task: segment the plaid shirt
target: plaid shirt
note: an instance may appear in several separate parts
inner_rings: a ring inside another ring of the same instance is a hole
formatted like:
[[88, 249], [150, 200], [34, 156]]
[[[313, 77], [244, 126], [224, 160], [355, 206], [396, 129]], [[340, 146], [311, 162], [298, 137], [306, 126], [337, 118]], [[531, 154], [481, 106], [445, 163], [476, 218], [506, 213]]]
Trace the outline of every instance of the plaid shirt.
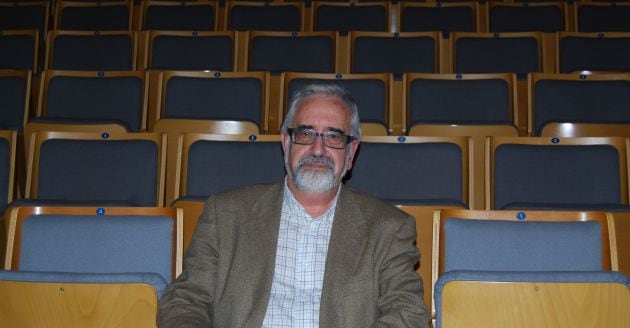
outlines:
[[271, 292], [263, 327], [277, 328], [288, 327], [319, 327], [319, 310], [323, 286], [326, 260], [337, 197], [327, 212], [316, 218], [311, 218], [297, 201], [285, 183], [284, 194], [274, 273]]

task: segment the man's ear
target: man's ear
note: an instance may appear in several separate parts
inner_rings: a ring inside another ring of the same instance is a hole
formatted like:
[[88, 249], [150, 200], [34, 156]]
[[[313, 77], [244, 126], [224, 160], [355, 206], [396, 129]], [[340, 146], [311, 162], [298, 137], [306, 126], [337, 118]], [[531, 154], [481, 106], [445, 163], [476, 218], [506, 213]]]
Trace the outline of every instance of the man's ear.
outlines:
[[286, 150], [287, 144], [286, 142], [290, 139], [289, 138], [288, 134], [284, 131], [282, 132], [281, 133], [281, 139], [282, 149], [286, 154], [287, 148]]

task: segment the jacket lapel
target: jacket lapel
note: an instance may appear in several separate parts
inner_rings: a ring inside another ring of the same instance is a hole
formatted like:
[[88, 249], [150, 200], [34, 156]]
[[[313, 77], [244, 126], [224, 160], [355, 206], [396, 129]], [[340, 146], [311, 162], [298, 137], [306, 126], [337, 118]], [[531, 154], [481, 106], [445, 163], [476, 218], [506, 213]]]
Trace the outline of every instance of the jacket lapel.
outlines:
[[326, 268], [323, 286], [323, 291], [320, 309], [320, 326], [325, 327], [334, 326], [334, 322], [339, 322], [337, 316], [339, 307], [337, 303], [341, 300], [347, 283], [355, 273], [362, 253], [367, 241], [365, 221], [361, 212], [354, 199], [353, 195], [342, 187], [340, 193], [334, 218], [326, 263]]

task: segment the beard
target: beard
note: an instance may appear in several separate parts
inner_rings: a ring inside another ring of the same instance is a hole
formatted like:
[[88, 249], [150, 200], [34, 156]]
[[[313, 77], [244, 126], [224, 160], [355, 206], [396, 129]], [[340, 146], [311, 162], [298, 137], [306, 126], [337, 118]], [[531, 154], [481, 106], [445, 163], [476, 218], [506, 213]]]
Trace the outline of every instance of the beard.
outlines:
[[[331, 190], [338, 185], [338, 179], [336, 179], [334, 172], [334, 162], [328, 157], [309, 155], [299, 160], [295, 168], [291, 173], [290, 178], [293, 180], [294, 184], [299, 190], [307, 192], [323, 192]], [[325, 165], [325, 171], [319, 170], [311, 169], [306, 166], [310, 164]]]

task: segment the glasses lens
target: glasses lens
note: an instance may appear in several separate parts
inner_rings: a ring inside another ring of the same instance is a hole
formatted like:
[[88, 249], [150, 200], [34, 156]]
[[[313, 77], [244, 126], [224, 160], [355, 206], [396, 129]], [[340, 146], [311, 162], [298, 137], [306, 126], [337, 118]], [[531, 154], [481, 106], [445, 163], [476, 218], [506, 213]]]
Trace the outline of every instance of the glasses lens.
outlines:
[[307, 129], [294, 129], [293, 132], [293, 141], [294, 143], [303, 144], [309, 144], [313, 143], [313, 142], [316, 137], [316, 136], [315, 132]]
[[323, 138], [324, 136], [324, 144], [329, 147], [334, 148], [344, 148], [346, 144], [347, 137], [345, 135], [335, 132], [327, 132], [329, 133], [324, 133]]

